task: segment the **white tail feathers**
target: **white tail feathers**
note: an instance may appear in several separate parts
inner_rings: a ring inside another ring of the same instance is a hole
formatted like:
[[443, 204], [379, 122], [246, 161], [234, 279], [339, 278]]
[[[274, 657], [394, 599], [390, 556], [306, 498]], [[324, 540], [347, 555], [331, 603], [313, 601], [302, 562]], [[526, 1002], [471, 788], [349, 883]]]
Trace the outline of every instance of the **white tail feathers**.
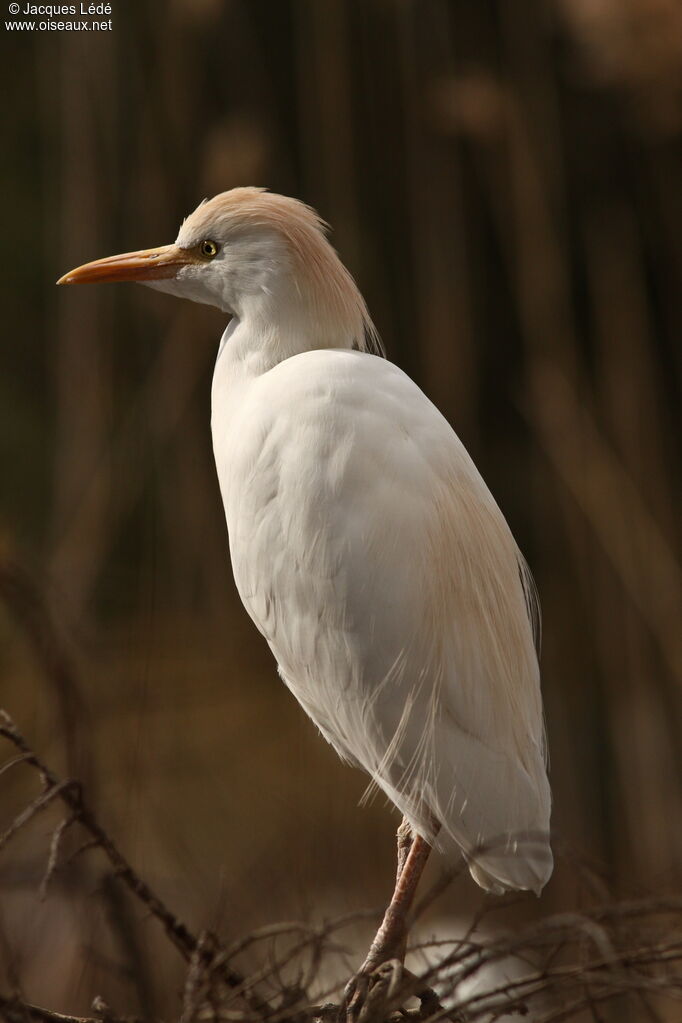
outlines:
[[540, 891], [551, 875], [553, 863], [549, 842], [550, 792], [541, 751], [537, 749], [536, 762], [531, 776], [517, 759], [488, 748], [478, 739], [440, 721], [435, 732], [435, 758], [440, 767], [434, 792], [435, 814], [441, 825], [439, 844], [446, 845], [448, 837], [459, 845], [467, 858], [474, 881], [488, 890], [513, 889]]
[[[412, 771], [406, 755], [415, 745], [414, 737], [421, 725], [413, 718], [402, 725], [402, 738], [373, 774], [373, 782], [387, 794], [419, 834], [453, 861], [458, 853], [463, 854], [473, 878], [479, 886], [495, 894], [510, 890], [529, 890], [539, 894], [553, 872], [553, 859], [549, 842], [550, 792], [541, 749], [537, 750], [531, 774], [520, 764], [517, 758], [492, 749], [476, 737], [465, 732], [446, 716], [427, 729], [427, 742], [433, 746], [422, 759], [421, 770]], [[431, 766], [424, 771], [424, 762]]]

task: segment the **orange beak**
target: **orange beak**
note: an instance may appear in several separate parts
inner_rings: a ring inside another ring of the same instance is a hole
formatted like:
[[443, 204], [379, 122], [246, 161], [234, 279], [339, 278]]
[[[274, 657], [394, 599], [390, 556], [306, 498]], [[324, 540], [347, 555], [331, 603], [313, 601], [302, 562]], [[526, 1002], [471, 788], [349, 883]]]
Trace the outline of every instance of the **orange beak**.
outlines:
[[174, 244], [156, 248], [127, 253], [89, 262], [67, 273], [58, 280], [56, 284], [134, 281], [145, 281], [175, 277], [182, 267], [201, 262], [189, 251]]

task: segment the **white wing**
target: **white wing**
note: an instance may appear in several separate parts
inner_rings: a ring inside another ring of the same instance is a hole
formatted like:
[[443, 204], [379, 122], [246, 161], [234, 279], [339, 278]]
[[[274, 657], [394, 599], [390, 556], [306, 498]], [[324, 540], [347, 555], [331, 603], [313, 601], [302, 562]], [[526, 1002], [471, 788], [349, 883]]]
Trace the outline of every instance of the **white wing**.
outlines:
[[473, 877], [484, 887], [541, 889], [553, 869], [548, 840], [550, 796], [545, 767], [542, 710], [525, 566], [501, 512], [452, 428], [415, 384], [393, 364], [361, 352], [311, 351], [285, 360], [244, 387], [227, 423], [214, 413], [214, 447], [228, 523], [234, 574], [244, 604], [271, 647], [287, 685], [340, 755], [364, 768], [423, 836], [445, 848], [454, 841], [468, 856]]

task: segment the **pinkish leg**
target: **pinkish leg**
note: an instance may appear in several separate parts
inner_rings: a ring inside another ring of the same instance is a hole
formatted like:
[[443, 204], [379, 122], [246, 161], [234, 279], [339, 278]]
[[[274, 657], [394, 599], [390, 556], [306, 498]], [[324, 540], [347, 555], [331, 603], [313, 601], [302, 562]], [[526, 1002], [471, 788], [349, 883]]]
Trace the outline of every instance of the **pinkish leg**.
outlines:
[[403, 821], [398, 831], [398, 870], [395, 888], [391, 900], [360, 972], [367, 974], [386, 961], [395, 958], [403, 960], [407, 935], [406, 919], [414, 898], [419, 881], [431, 849], [430, 845], [419, 835], [412, 837], [407, 821]]
[[345, 1023], [356, 1023], [372, 982], [371, 975], [379, 967], [390, 960], [398, 960], [401, 964], [404, 959], [407, 939], [407, 916], [414, 899], [415, 892], [431, 848], [427, 842], [419, 836], [414, 836], [407, 821], [403, 821], [397, 832], [398, 860], [396, 883], [392, 898], [362, 967], [347, 986], [339, 1019], [345, 1019]]

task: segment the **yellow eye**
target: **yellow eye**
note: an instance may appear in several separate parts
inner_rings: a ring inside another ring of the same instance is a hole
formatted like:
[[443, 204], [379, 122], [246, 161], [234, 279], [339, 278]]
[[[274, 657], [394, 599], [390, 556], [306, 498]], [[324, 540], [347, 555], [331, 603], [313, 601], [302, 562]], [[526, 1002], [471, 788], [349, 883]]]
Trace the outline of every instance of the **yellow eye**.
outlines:
[[219, 250], [219, 248], [217, 244], [211, 240], [206, 239], [200, 243], [200, 250], [202, 255], [208, 258], [212, 258], [216, 256]]

